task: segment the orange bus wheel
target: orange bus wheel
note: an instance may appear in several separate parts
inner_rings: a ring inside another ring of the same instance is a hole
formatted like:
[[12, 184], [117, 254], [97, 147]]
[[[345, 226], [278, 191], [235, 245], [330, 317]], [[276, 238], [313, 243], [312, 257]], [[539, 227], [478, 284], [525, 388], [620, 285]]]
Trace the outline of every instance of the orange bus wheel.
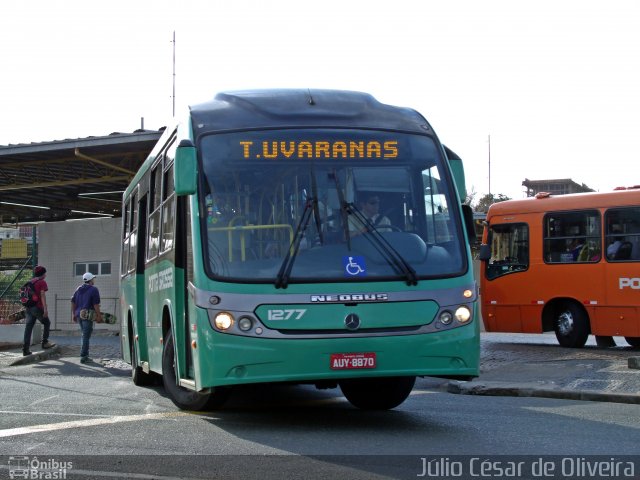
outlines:
[[563, 302], [556, 311], [554, 322], [554, 328], [556, 336], [560, 345], [569, 348], [580, 348], [584, 346], [590, 333], [590, 328], [588, 316], [582, 307], [573, 302]]

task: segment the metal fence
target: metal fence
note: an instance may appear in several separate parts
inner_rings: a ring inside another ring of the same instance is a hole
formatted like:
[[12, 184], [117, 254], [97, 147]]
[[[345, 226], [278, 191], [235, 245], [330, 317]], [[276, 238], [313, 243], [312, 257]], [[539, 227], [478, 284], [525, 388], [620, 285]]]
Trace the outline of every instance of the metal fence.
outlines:
[[31, 272], [34, 266], [37, 255], [37, 227], [32, 225], [11, 227], [0, 226], [0, 323], [15, 323], [16, 314], [19, 318], [22, 307], [19, 301], [19, 290], [22, 285], [31, 278]]
[[[55, 330], [70, 330], [78, 328], [76, 323], [73, 323], [71, 313], [71, 297], [63, 297], [56, 295], [54, 299], [53, 312], [50, 308], [49, 315], [52, 322], [51, 328]], [[104, 313], [108, 313], [116, 317], [117, 320], [115, 324], [103, 324], [103, 328], [116, 331], [120, 330], [120, 320], [116, 314], [120, 300], [120, 297], [101, 297], [100, 310]]]

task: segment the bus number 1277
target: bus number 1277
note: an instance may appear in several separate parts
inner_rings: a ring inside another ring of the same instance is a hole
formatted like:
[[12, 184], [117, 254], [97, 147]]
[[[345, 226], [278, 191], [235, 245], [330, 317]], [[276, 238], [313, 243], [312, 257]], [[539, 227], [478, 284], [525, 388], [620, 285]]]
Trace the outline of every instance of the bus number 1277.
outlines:
[[299, 320], [303, 317], [306, 312], [306, 309], [269, 309], [268, 312], [268, 320], [291, 320], [289, 319]]

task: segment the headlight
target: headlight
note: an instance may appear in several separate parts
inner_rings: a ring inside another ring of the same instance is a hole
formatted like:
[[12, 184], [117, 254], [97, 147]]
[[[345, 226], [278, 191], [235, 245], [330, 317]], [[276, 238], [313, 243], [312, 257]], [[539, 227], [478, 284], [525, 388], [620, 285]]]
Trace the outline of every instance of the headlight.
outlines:
[[442, 324], [446, 325], [448, 325], [451, 323], [453, 319], [453, 315], [448, 311], [444, 311], [440, 314], [439, 319], [439, 320]]
[[469, 321], [471, 318], [471, 312], [469, 308], [465, 306], [459, 306], [455, 312], [455, 316], [457, 320], [461, 323], [465, 323]]
[[240, 330], [245, 332], [249, 331], [252, 327], [253, 326], [253, 322], [251, 318], [247, 317], [241, 317], [238, 322], [238, 326]]
[[234, 322], [234, 318], [230, 313], [226, 312], [221, 312], [216, 315], [214, 321], [215, 325], [218, 329], [223, 330], [227, 330], [232, 326]]

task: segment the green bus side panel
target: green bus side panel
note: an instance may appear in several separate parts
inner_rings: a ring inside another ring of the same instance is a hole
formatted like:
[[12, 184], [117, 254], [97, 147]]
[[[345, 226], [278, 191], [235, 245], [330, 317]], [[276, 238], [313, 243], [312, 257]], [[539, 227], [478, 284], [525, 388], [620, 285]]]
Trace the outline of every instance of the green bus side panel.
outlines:
[[162, 357], [165, 335], [165, 329], [171, 327], [177, 354], [177, 363], [180, 375], [185, 364], [184, 360], [185, 354], [184, 314], [177, 315], [175, 311], [184, 312], [184, 300], [175, 292], [182, 292], [184, 287], [183, 276], [176, 274], [176, 270], [172, 261], [163, 258], [149, 265], [145, 271], [145, 289], [147, 297], [146, 325], [148, 334], [148, 352], [150, 368], [156, 372], [162, 372]]
[[[121, 336], [122, 334], [122, 349], [124, 361], [131, 363], [130, 349], [132, 345], [137, 345], [138, 360], [143, 361], [148, 361], [148, 355], [147, 332], [145, 321], [144, 277], [141, 275], [130, 275], [122, 279], [121, 284], [122, 293], [120, 314], [122, 319]], [[128, 331], [129, 327], [129, 321], [131, 321], [132, 334], [130, 338]], [[137, 341], [134, 339], [138, 337]]]
[[462, 160], [458, 159], [449, 159], [450, 168], [455, 182], [458, 193], [459, 198], [462, 203], [466, 200], [466, 184], [464, 171], [463, 164]]
[[146, 325], [149, 336], [148, 345], [148, 358], [150, 369], [158, 373], [162, 373], [162, 358], [167, 329], [171, 328], [176, 350], [176, 361], [177, 373], [180, 378], [190, 377], [186, 371], [186, 347], [188, 340], [185, 328], [185, 301], [183, 292], [185, 291], [183, 270], [174, 268], [173, 262], [165, 259], [149, 266], [145, 273], [145, 286], [148, 299], [147, 308], [148, 308]]

